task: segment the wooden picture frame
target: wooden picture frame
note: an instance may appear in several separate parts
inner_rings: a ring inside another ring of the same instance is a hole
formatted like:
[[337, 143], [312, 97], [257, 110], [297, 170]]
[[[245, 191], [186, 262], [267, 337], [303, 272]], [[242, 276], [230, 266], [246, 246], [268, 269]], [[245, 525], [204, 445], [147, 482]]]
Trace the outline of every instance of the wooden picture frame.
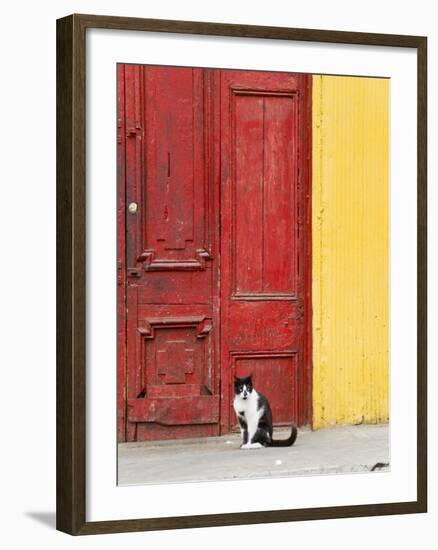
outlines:
[[[210, 23], [160, 20], [76, 14], [57, 20], [57, 529], [75, 535], [281, 522], [427, 512], [427, 272], [427, 38], [419, 36], [412, 36]], [[92, 28], [234, 37], [412, 48], [417, 51], [417, 320], [417, 500], [405, 502], [250, 512], [86, 522], [86, 322], [86, 183], [85, 166], [86, 158], [85, 135], [86, 119], [85, 96], [86, 61], [85, 33]]]

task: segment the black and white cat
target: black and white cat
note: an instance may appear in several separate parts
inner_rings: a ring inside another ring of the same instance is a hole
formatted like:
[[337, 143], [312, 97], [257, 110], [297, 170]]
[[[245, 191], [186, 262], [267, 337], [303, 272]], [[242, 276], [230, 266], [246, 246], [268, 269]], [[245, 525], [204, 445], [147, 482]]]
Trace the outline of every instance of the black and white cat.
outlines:
[[244, 378], [240, 378], [234, 377], [234, 384], [235, 394], [233, 405], [235, 411], [240, 425], [242, 440], [241, 449], [248, 449], [272, 446], [276, 447], [293, 445], [297, 436], [297, 429], [294, 424], [289, 438], [282, 440], [273, 440], [273, 433], [272, 411], [267, 398], [255, 390], [252, 383], [252, 375]]

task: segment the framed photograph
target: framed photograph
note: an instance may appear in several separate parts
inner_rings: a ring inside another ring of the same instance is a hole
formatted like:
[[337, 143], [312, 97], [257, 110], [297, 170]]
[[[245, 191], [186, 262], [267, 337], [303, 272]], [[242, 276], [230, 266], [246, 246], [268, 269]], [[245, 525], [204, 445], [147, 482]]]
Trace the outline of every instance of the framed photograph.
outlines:
[[427, 42], [425, 37], [83, 15], [71, 15], [57, 21], [57, 529], [75, 535], [427, 512], [426, 241], [427, 205]]

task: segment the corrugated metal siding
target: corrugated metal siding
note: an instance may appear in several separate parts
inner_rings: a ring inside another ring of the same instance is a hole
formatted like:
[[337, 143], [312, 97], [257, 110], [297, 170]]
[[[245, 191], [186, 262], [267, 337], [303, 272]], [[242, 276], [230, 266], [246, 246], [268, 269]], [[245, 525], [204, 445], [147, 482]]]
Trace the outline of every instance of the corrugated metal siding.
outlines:
[[388, 421], [389, 412], [389, 160], [389, 80], [368, 78], [313, 76], [313, 171], [312, 180], [313, 342], [313, 424], [315, 428], [337, 423], [351, 423]]

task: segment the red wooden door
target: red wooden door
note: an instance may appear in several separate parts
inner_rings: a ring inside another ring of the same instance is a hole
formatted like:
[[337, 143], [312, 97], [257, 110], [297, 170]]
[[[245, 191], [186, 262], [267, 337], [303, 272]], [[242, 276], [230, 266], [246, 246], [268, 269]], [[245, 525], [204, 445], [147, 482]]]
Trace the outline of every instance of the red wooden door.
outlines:
[[310, 422], [310, 364], [309, 237], [309, 179], [308, 77], [291, 74], [122, 65], [118, 69], [119, 103], [118, 113], [119, 247], [119, 323], [118, 388], [119, 440], [128, 441], [206, 436], [229, 432], [235, 424], [231, 411], [232, 375], [253, 372], [256, 386], [271, 399], [275, 423]]
[[308, 269], [309, 260], [308, 231], [309, 121], [308, 117], [309, 77], [295, 74], [239, 71], [221, 71], [221, 351], [223, 386], [229, 397], [223, 400], [221, 420], [224, 431], [236, 422], [231, 409], [233, 375], [244, 376], [252, 373], [255, 388], [268, 397], [272, 406], [274, 423], [278, 425], [295, 422], [301, 425], [310, 421], [309, 398], [310, 381], [307, 325], [310, 315]]
[[123, 135], [118, 144], [125, 149], [126, 204], [124, 210], [126, 226], [126, 371], [119, 376], [119, 383], [126, 387], [125, 411], [125, 439], [130, 441], [215, 435], [219, 433], [219, 382], [216, 344], [218, 340], [217, 303], [217, 286], [216, 235], [218, 210], [210, 176], [211, 135], [206, 130], [212, 115], [209, 101], [210, 73], [201, 69], [154, 67], [123, 65], [119, 67], [119, 78], [124, 80], [124, 104], [119, 106], [125, 115], [125, 120], [119, 122]]

